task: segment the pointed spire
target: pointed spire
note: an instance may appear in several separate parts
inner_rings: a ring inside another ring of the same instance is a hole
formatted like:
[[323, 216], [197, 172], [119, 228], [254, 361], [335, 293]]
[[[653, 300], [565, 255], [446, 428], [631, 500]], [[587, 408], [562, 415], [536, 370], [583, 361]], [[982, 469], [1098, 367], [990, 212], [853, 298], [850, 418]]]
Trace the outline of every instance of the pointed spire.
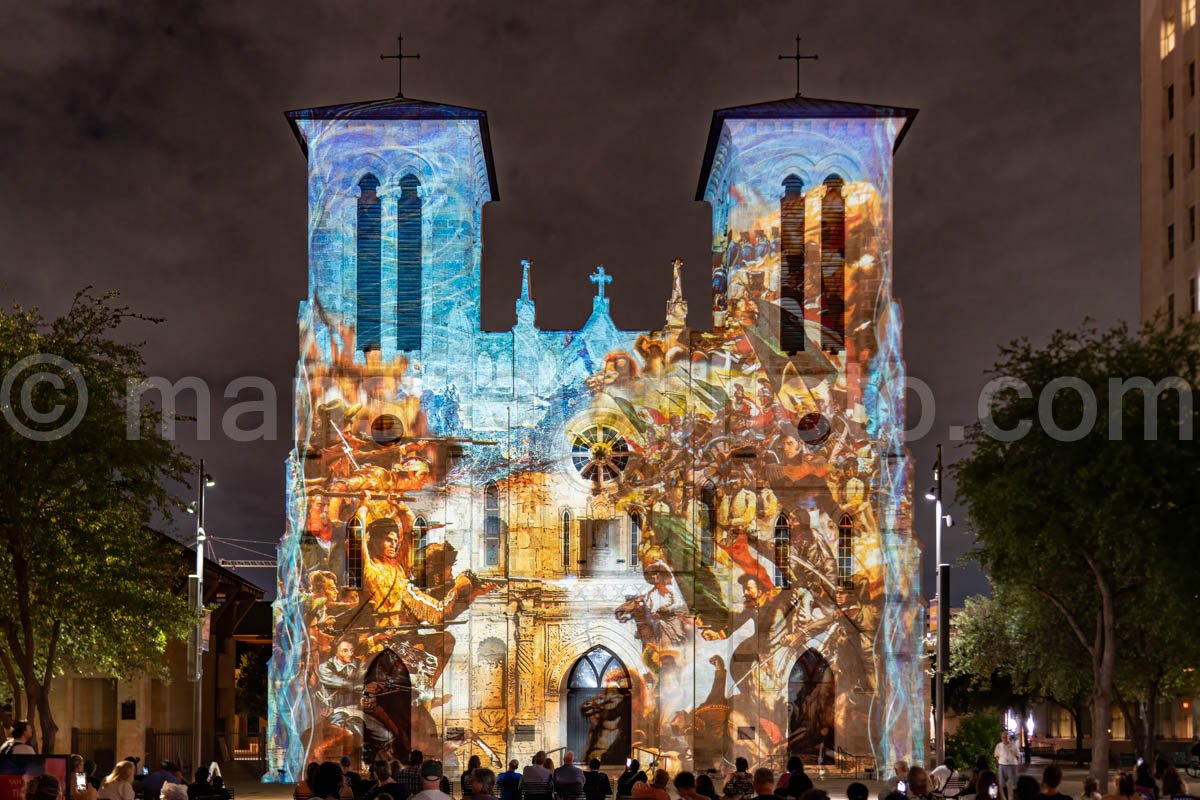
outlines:
[[522, 279], [520, 295], [515, 305], [518, 326], [533, 326], [535, 318], [535, 304], [531, 297], [530, 280], [531, 261], [527, 259], [522, 259]]
[[531, 301], [530, 292], [530, 275], [531, 261], [527, 259], [522, 259], [521, 263], [523, 271], [521, 289], [520, 300], [525, 301]]
[[686, 326], [687, 304], [683, 294], [681, 272], [683, 264], [682, 259], [677, 258], [672, 261], [673, 271], [672, 292], [667, 304], [666, 327], [669, 329], [682, 328]]

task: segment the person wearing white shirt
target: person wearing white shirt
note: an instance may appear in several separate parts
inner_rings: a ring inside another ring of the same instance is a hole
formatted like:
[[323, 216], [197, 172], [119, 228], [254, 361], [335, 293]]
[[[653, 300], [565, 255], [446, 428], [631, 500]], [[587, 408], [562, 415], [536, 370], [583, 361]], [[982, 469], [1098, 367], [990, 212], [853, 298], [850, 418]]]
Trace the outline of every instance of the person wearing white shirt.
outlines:
[[994, 747], [994, 756], [999, 768], [999, 775], [1000, 789], [1006, 798], [1010, 798], [1010, 789], [1015, 792], [1018, 773], [1018, 766], [1020, 762], [1020, 754], [1017, 744], [1013, 741], [1009, 732], [1003, 731], [1001, 741]]

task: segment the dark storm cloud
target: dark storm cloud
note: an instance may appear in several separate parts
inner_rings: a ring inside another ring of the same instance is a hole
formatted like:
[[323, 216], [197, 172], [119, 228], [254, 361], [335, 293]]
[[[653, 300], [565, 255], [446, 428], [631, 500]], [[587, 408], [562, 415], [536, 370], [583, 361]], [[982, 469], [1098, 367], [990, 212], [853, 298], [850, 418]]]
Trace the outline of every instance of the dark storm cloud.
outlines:
[[[502, 200], [485, 211], [484, 327], [509, 327], [522, 256], [535, 260], [534, 291], [543, 328], [576, 328], [590, 310], [587, 274], [601, 261], [613, 274], [613, 316], [625, 328], [661, 325], [672, 257], [682, 257], [693, 326], [707, 327], [708, 207], [692, 201], [711, 109], [790, 95], [793, 69], [774, 55], [790, 51], [795, 30], [821, 60], [802, 67], [806, 95], [920, 107], [921, 113], [897, 157], [895, 202], [895, 291], [904, 308], [907, 366], [934, 388], [938, 403], [934, 433], [913, 445], [922, 495], [935, 442], [951, 424], [968, 423], [996, 343], [1094, 317], [1104, 322], [1137, 314], [1137, 4], [1126, 2], [910, 2], [665, 3], [219, 3], [205, 2], [10, 4], [0, 17], [0, 230], [2, 295], [58, 313], [79, 286], [116, 287], [137, 310], [169, 318], [162, 327], [130, 329], [130, 337], [147, 338], [150, 370], [164, 376], [199, 375], [222, 387], [236, 374], [264, 374], [278, 387], [281, 440], [251, 444], [187, 443], [220, 478], [211, 498], [210, 526], [218, 535], [274, 541], [282, 530], [283, 464], [290, 438], [290, 383], [297, 355], [296, 303], [305, 296], [305, 165], [280, 113], [285, 109], [388, 96], [395, 92], [393, 64], [378, 62], [400, 28], [422, 60], [405, 64], [408, 95], [488, 109]], [[969, 545], [956, 527], [946, 539], [948, 556], [958, 557]], [[976, 573], [956, 584], [955, 597], [984, 585]], [[922, 502], [916, 523], [925, 534], [933, 520]]]

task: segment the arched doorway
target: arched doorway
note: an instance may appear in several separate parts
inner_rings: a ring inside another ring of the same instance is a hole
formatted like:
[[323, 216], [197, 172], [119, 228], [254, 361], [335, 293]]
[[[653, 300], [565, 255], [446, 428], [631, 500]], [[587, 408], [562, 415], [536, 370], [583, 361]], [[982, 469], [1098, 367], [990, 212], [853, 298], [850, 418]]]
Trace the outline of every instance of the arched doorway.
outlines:
[[410, 750], [412, 738], [412, 690], [409, 672], [399, 655], [391, 649], [384, 649], [373, 659], [364, 676], [363, 687], [378, 684], [378, 692], [372, 693], [364, 692], [364, 714], [363, 757], [366, 764], [380, 758], [405, 760]]
[[803, 653], [791, 670], [788, 685], [789, 732], [788, 751], [790, 755], [819, 756], [823, 745], [826, 751], [832, 751], [835, 745], [835, 693], [834, 676], [826, 659], [815, 650], [810, 648]]
[[597, 757], [603, 765], [623, 765], [631, 751], [631, 686], [629, 673], [619, 658], [605, 647], [597, 646], [583, 655], [572, 668], [568, 681], [567, 704], [567, 744], [581, 763]]

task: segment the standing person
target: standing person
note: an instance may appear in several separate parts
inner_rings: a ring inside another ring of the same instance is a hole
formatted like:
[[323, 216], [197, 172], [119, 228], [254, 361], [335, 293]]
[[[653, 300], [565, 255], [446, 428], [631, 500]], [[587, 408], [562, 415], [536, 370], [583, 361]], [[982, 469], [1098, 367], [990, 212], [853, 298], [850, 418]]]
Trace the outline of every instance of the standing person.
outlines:
[[563, 765], [554, 771], [552, 780], [557, 793], [561, 796], [568, 797], [577, 797], [582, 793], [585, 782], [585, 772], [575, 765], [575, 755], [573, 751], [567, 751], [564, 755]]
[[443, 766], [441, 762], [432, 759], [420, 765], [419, 774], [421, 781], [421, 789], [410, 798], [410, 800], [452, 800], [451, 796], [442, 790], [441, 785], [443, 778]]
[[58, 779], [52, 775], [44, 774], [30, 779], [25, 787], [24, 796], [25, 800], [55, 800], [59, 797], [60, 787]]
[[517, 771], [519, 764], [518, 759], [511, 759], [508, 764], [508, 770], [497, 777], [497, 784], [500, 800], [520, 800], [520, 788], [523, 775]]
[[999, 783], [1000, 789], [1006, 800], [1010, 800], [1010, 793], [1015, 790], [1020, 759], [1019, 749], [1008, 731], [1003, 731], [1000, 742], [995, 746], [993, 755], [999, 768]]
[[408, 765], [396, 773], [395, 780], [399, 786], [400, 796], [394, 800], [402, 800], [415, 795], [423, 790], [423, 779], [421, 771], [424, 760], [422, 750], [412, 750], [409, 757]]
[[603, 800], [613, 794], [611, 779], [601, 771], [601, 761], [594, 757], [589, 763], [589, 768], [585, 775], [585, 781], [583, 789], [585, 800]]
[[735, 772], [728, 777], [723, 788], [723, 796], [732, 800], [749, 800], [754, 794], [753, 779], [748, 771], [749, 766], [746, 757], [737, 757], [735, 761]]
[[754, 795], [755, 800], [774, 800], [776, 783], [773, 771], [768, 767], [759, 767], [754, 771], [752, 779]]
[[617, 784], [617, 794], [619, 798], [632, 797], [633, 786], [638, 783], [647, 781], [647, 776], [645, 772], [641, 770], [639, 761], [636, 759], [628, 759], [625, 770], [618, 779]]
[[470, 755], [466, 769], [460, 777], [460, 784], [462, 791], [462, 797], [466, 798], [473, 794], [472, 783], [474, 772], [482, 767], [479, 755]]
[[496, 777], [494, 772], [490, 769], [486, 768], [476, 768], [472, 774], [471, 781], [471, 793], [475, 800], [498, 800], [494, 796], [495, 781]]
[[111, 772], [103, 781], [101, 788], [96, 795], [100, 800], [134, 800], [135, 795], [133, 785], [135, 766], [131, 761], [121, 761], [116, 764]]
[[27, 720], [19, 720], [13, 723], [9, 738], [0, 747], [0, 756], [7, 755], [36, 755], [36, 750], [30, 743], [33, 733], [33, 728]]

